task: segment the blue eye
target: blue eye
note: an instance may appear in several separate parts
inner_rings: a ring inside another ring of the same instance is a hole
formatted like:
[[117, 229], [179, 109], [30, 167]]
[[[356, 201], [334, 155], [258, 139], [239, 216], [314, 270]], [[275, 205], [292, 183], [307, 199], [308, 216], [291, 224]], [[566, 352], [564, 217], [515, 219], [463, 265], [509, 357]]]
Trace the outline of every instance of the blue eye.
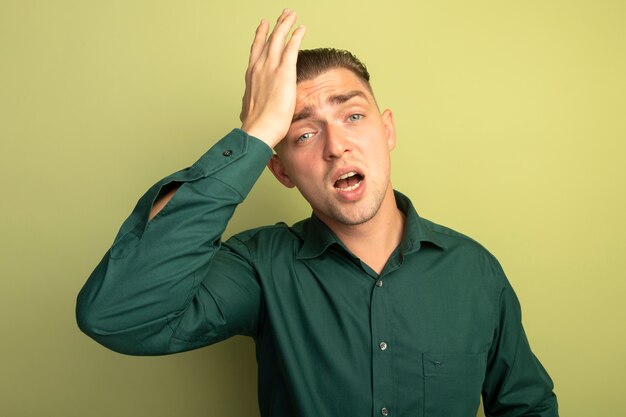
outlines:
[[356, 121], [361, 120], [364, 116], [361, 114], [353, 114], [349, 116], [349, 120], [352, 121]]
[[305, 141], [313, 136], [313, 134], [312, 132], [308, 132], [298, 137], [297, 141], [300, 142], [301, 142]]

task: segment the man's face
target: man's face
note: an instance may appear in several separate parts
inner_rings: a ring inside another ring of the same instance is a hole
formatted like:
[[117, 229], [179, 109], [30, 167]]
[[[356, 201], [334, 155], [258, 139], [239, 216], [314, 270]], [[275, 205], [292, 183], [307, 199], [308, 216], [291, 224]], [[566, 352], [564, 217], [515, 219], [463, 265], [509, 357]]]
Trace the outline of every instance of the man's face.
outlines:
[[365, 223], [376, 215], [384, 199], [393, 197], [390, 181], [390, 163], [389, 152], [395, 147], [395, 129], [391, 110], [386, 110], [381, 114], [369, 89], [355, 74], [344, 68], [330, 70], [311, 80], [300, 82], [297, 87], [296, 107], [293, 120], [287, 135], [277, 148], [277, 153], [270, 162], [269, 167], [277, 178], [287, 187], [296, 186], [312, 207], [315, 214], [328, 225], [353, 225]]

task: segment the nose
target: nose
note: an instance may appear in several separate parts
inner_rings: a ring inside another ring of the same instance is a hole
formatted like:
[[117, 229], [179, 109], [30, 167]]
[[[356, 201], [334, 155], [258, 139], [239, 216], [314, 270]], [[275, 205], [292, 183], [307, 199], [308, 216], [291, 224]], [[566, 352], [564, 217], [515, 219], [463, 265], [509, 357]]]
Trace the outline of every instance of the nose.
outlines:
[[339, 158], [345, 153], [351, 151], [351, 144], [348, 138], [346, 137], [344, 132], [340, 128], [329, 123], [326, 127], [325, 148], [324, 154], [326, 159]]

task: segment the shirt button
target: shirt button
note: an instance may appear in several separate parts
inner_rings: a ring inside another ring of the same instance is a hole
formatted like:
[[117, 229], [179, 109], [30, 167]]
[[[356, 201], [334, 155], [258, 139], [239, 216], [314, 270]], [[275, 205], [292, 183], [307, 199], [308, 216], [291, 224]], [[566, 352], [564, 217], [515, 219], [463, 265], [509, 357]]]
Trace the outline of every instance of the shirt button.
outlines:
[[380, 342], [379, 346], [382, 351], [383, 349], [383, 351], [387, 349], [388, 345], [387, 343], [383, 341], [384, 342]]
[[228, 149], [230, 150], [226, 150], [223, 152], [223, 156], [224, 156], [228, 157], [232, 155], [233, 151], [232, 153], [232, 150]]
[[378, 287], [382, 287], [383, 283], [383, 282], [380, 278], [378, 281], [377, 279], [376, 286]]
[[384, 406], [381, 410], [381, 415], [384, 416], [388, 416], [389, 414], [389, 410], [385, 407]]

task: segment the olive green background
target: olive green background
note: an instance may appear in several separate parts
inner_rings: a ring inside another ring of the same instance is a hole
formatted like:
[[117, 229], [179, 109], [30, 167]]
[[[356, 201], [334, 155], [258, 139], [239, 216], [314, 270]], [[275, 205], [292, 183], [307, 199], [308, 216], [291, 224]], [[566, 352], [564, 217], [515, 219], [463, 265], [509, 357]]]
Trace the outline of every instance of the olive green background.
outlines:
[[[399, 141], [393, 156], [393, 185], [411, 197], [421, 215], [459, 230], [479, 240], [500, 259], [521, 300], [528, 336], [534, 349], [554, 379], [563, 417], [626, 416], [623, 392], [626, 371], [624, 323], [626, 316], [626, 197], [626, 3], [618, 0], [436, 1], [262, 1], [0, 1], [0, 165], [2, 181], [0, 228], [0, 416], [133, 416], [257, 416], [254, 345], [251, 340], [239, 337], [211, 347], [169, 357], [137, 358], [112, 353], [80, 333], [73, 318], [76, 293], [116, 236], [117, 229], [146, 189], [163, 176], [193, 163], [209, 146], [238, 124], [244, 73], [253, 32], [262, 16], [273, 21], [283, 7], [294, 7], [308, 30], [303, 47], [333, 46], [352, 50], [368, 64], [380, 106], [394, 109]], [[296, 191], [284, 189], [266, 172], [230, 224], [228, 233], [281, 220], [292, 223], [311, 211]]]

